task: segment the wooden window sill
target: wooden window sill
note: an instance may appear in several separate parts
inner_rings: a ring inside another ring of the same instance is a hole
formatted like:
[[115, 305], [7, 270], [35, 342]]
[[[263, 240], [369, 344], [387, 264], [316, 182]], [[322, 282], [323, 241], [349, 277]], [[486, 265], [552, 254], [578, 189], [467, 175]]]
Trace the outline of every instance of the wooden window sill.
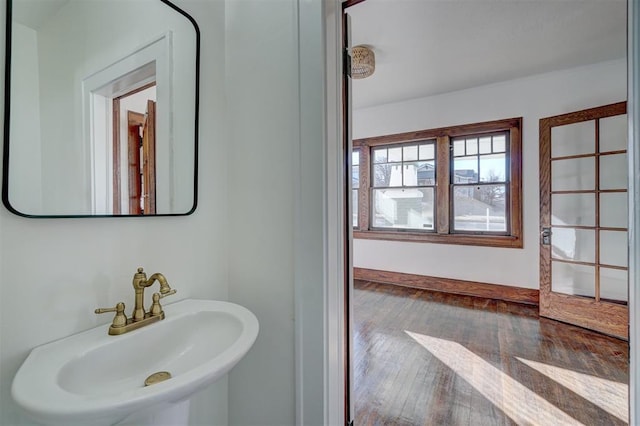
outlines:
[[482, 246], [504, 248], [523, 248], [523, 239], [516, 236], [490, 235], [449, 234], [406, 232], [370, 231], [353, 230], [353, 237], [356, 239], [366, 239], [396, 241], [461, 245], [467, 245]]

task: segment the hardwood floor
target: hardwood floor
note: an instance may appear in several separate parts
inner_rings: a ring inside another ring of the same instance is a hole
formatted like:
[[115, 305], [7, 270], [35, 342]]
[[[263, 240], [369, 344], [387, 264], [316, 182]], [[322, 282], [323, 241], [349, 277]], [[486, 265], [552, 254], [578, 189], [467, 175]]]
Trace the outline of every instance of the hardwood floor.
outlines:
[[355, 425], [541, 425], [579, 424], [592, 425], [625, 425], [628, 418], [628, 342], [569, 325], [539, 317], [535, 306], [441, 293], [356, 280], [354, 299], [354, 385]]

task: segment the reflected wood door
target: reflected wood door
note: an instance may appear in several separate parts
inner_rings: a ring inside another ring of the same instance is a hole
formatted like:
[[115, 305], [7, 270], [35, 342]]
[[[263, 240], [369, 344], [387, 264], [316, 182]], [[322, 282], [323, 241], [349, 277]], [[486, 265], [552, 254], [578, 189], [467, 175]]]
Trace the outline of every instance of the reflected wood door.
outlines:
[[601, 107], [540, 119], [540, 315], [622, 338], [628, 340], [627, 207], [627, 132], [626, 101]]
[[127, 111], [128, 123], [128, 188], [129, 214], [134, 215], [142, 214], [142, 207], [141, 203], [142, 191], [140, 156], [142, 141], [140, 133], [140, 129], [143, 125], [145, 120], [144, 114], [132, 111]]
[[147, 111], [143, 128], [142, 151], [142, 162], [143, 160], [142, 171], [143, 175], [142, 194], [144, 201], [144, 215], [156, 214], [156, 187], [155, 158], [156, 136], [155, 132], [156, 126], [156, 102], [149, 100], [147, 102]]

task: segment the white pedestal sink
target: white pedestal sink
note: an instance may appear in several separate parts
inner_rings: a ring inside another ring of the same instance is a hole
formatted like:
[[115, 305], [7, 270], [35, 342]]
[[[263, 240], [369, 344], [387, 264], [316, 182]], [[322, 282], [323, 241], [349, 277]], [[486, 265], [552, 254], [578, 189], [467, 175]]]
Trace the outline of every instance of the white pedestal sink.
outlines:
[[[157, 418], [171, 419], [172, 424], [187, 423], [189, 398], [194, 393], [206, 387], [226, 374], [249, 350], [257, 337], [259, 326], [256, 317], [244, 307], [228, 302], [204, 300], [183, 300], [164, 307], [166, 319], [119, 336], [107, 335], [108, 324], [34, 348], [14, 377], [12, 395], [17, 404], [34, 420], [45, 425], [74, 426], [128, 424], [140, 425], [155, 422]], [[145, 387], [145, 379], [154, 373], [167, 370], [171, 375], [170, 379]]]

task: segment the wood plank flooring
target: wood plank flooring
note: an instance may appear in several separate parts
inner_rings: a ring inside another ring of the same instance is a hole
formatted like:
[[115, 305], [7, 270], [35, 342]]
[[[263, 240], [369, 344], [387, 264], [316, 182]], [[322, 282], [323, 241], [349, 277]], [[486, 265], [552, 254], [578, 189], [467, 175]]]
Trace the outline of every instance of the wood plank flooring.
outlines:
[[356, 280], [354, 298], [354, 398], [356, 426], [375, 425], [549, 425], [572, 424], [597, 425], [624, 425], [628, 418], [628, 342], [537, 316], [537, 307], [493, 300], [434, 292]]

